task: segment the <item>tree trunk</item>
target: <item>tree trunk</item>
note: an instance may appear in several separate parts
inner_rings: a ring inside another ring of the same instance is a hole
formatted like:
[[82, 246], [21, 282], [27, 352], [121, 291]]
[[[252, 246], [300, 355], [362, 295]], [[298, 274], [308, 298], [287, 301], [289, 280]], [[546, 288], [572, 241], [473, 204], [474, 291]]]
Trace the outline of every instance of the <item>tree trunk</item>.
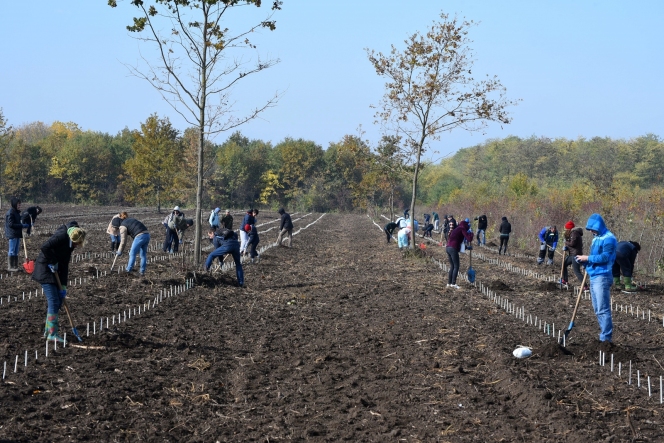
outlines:
[[412, 196], [410, 208], [410, 214], [412, 226], [412, 241], [410, 247], [411, 249], [415, 249], [415, 241], [416, 237], [415, 226], [415, 201], [416, 197], [417, 183], [419, 171], [419, 167], [421, 159], [423, 140], [418, 146], [416, 159], [415, 170], [413, 175]]
[[[207, 63], [208, 41], [207, 30], [203, 34], [206, 41], [201, 54], [201, 62], [200, 66], [201, 70], [200, 89], [199, 95], [200, 99], [199, 104], [199, 146], [198, 157], [197, 180], [196, 205], [195, 229], [194, 248], [194, 267], [198, 269], [201, 263], [202, 211], [203, 177], [204, 152], [205, 132], [205, 111], [207, 92], [207, 76], [208, 72]], [[208, 13], [211, 6], [206, 4], [206, 2], [202, 2], [204, 20], [203, 29], [208, 30]]]

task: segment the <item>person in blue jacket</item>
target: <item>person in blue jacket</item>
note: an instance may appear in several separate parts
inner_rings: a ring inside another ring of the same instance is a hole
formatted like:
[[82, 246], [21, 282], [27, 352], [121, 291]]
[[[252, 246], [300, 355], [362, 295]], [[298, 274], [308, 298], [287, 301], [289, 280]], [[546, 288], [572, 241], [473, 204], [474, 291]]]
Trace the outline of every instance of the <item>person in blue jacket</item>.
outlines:
[[608, 230], [602, 217], [598, 214], [592, 214], [589, 218], [585, 229], [593, 234], [593, 238], [588, 255], [578, 255], [574, 258], [580, 263], [585, 264], [587, 274], [590, 279], [590, 288], [592, 303], [600, 328], [599, 340], [611, 342], [613, 329], [611, 312], [610, 289], [613, 282], [612, 269], [616, 256], [617, 241], [615, 235]]
[[539, 232], [540, 248], [539, 255], [537, 261], [538, 265], [543, 263], [548, 250], [547, 265], [552, 265], [554, 256], [558, 241], [558, 233], [557, 229], [555, 225], [549, 227], [545, 227]]
[[612, 268], [613, 281], [614, 285], [619, 286], [621, 272], [623, 277], [624, 289], [627, 291], [636, 291], [638, 287], [632, 284], [632, 279], [635, 261], [641, 248], [640, 244], [638, 242], [626, 241], [617, 242], [615, 261]]
[[243, 269], [240, 257], [240, 245], [237, 238], [237, 234], [231, 230], [223, 228], [216, 231], [212, 229], [208, 230], [208, 235], [215, 248], [206, 259], [205, 266], [206, 271], [209, 270], [215, 258], [217, 258], [222, 262], [224, 255], [231, 254], [235, 263], [237, 280], [240, 287], [243, 287], [244, 283], [244, 276]]

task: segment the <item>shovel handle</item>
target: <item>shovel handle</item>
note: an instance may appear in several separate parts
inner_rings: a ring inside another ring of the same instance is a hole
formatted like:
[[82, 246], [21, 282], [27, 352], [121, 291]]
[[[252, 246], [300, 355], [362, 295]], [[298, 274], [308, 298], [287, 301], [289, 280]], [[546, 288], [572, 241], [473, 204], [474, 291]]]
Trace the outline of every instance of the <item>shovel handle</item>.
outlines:
[[568, 331], [571, 330], [571, 326], [573, 325], [577, 312], [579, 305], [582, 293], [583, 293], [583, 288], [585, 285], [586, 280], [587, 282], [587, 273], [588, 272], [584, 271], [584, 277], [582, 281], [581, 287], [580, 287], [575, 306], [570, 324], [570, 329], [569, 327]]
[[118, 255], [116, 254], [114, 258], [113, 263], [110, 270], [112, 271], [116, 262]]
[[[77, 330], [74, 325], [66, 300], [62, 300], [62, 304], [65, 310], [67, 316], [70, 323], [71, 328], [78, 341], [82, 341], [82, 340]], [[58, 290], [61, 291], [62, 289], [61, 281], [57, 272], [54, 273], [57, 285]]]

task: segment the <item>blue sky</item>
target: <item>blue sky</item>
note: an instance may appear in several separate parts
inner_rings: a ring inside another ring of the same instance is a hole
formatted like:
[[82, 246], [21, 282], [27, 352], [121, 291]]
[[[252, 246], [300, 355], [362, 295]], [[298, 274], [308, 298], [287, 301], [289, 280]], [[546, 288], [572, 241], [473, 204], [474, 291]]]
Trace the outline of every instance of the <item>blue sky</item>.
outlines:
[[[405, 37], [430, 25], [442, 11], [481, 23], [470, 31], [476, 61], [473, 74], [497, 75], [507, 88], [509, 97], [523, 101], [512, 109], [512, 125], [490, 125], [485, 134], [456, 131], [444, 134], [430, 149], [429, 158], [435, 160], [458, 149], [508, 135], [576, 138], [602, 136], [627, 139], [650, 133], [664, 136], [664, 82], [660, 79], [664, 66], [664, 1], [656, 0], [632, 2], [606, 0], [598, 1], [499, 1], [492, 0], [456, 1], [339, 0], [335, 2], [284, 0], [283, 9], [276, 13], [277, 31], [263, 31], [254, 37], [260, 55], [280, 58], [280, 64], [245, 80], [233, 93], [238, 112], [257, 106], [277, 91], [284, 91], [279, 104], [240, 129], [246, 136], [276, 143], [287, 137], [310, 139], [324, 147], [348, 134], [357, 134], [360, 124], [365, 138], [375, 145], [381, 135], [369, 106], [380, 102], [385, 81], [376, 75], [366, 57], [365, 47], [388, 53], [391, 44], [402, 48]], [[188, 126], [145, 81], [130, 75], [125, 65], [135, 63], [141, 55], [154, 58], [154, 48], [138, 43], [124, 30], [135, 10], [126, 0], [113, 10], [102, 0], [34, 0], [30, 2], [5, 2], [0, 20], [0, 39], [3, 43], [0, 83], [0, 106], [11, 125], [33, 122], [74, 121], [83, 128], [114, 134], [125, 127], [136, 129], [152, 112], [167, 117], [182, 131]], [[239, 21], [268, 11], [265, 7], [244, 12]], [[214, 140], [221, 143], [229, 134], [221, 134]]]

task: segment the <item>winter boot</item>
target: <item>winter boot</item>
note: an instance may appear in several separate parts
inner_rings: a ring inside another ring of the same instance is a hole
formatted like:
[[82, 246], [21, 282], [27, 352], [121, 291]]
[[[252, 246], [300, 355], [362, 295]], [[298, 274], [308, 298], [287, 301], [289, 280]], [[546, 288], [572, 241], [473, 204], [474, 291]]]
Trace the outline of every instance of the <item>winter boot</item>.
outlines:
[[613, 277], [613, 284], [616, 286], [620, 286], [621, 284], [620, 277]]
[[635, 291], [639, 288], [637, 286], [632, 284], [632, 278], [630, 277], [624, 277], [624, 289], [627, 291]]
[[547, 259], [546, 265], [549, 266], [549, 265], [553, 265], [553, 260], [551, 259]]
[[539, 265], [543, 264], [544, 260], [545, 259], [539, 258], [537, 260], [537, 264]]
[[47, 318], [46, 325], [48, 329], [47, 340], [55, 340], [60, 343], [64, 343], [64, 341], [58, 334], [59, 325], [58, 314], [47, 314]]
[[8, 271], [11, 272], [17, 272], [18, 270], [18, 256], [8, 256]]
[[45, 322], [45, 324], [43, 336], [45, 339], [48, 335], [49, 325], [49, 316], [47, 315]]

